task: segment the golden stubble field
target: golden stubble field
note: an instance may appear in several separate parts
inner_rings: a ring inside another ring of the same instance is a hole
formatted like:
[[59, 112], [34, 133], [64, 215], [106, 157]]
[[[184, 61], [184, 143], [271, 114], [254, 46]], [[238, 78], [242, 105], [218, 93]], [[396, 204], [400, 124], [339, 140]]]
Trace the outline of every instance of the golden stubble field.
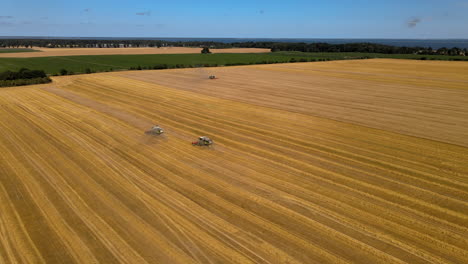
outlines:
[[[94, 55], [124, 55], [159, 54], [183, 54], [200, 53], [202, 49], [200, 48], [178, 47], [145, 48], [43, 48], [35, 47], [34, 49], [41, 52], [4, 53], [0, 53], [0, 57], [11, 57], [24, 58], [39, 57], [62, 56]], [[211, 49], [211, 53], [265, 53], [270, 52], [270, 49], [252, 48], [232, 48], [230, 49]]]
[[[468, 150], [467, 146], [468, 87], [467, 64], [461, 63], [384, 60], [367, 60], [220, 68], [108, 73], [54, 78], [54, 84], [0, 89], [0, 263], [362, 263], [466, 263], [468, 259]], [[194, 147], [189, 143], [201, 135], [215, 139], [213, 148]], [[160, 124], [167, 132], [162, 136], [148, 136], [143, 133], [154, 124]], [[216, 74], [220, 79], [207, 81], [208, 74]]]

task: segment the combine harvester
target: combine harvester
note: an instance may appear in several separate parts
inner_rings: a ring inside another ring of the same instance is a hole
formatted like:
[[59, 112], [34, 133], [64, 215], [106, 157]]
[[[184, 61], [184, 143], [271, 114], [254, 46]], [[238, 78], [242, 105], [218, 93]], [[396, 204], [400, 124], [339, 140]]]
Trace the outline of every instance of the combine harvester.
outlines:
[[201, 136], [203, 137], [198, 137], [200, 138], [196, 141], [192, 142], [192, 145], [195, 146], [211, 146], [213, 143], [213, 141], [209, 138], [205, 136]]
[[146, 134], [155, 135], [160, 135], [164, 133], [164, 130], [158, 125], [154, 125], [156, 126], [153, 126], [150, 130], [145, 132]]
[[[192, 142], [192, 145], [195, 146], [210, 146], [213, 144], [213, 140], [205, 136], [201, 136], [197, 141]], [[150, 130], [145, 132], [145, 134], [152, 135], [160, 135], [164, 133], [164, 130], [158, 125], [154, 125]]]

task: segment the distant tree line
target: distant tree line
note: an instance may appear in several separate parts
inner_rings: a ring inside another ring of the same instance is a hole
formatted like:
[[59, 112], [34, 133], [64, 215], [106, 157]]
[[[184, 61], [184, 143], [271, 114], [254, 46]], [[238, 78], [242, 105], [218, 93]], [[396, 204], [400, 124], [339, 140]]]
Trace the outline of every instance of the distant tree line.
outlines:
[[30, 48], [34, 47], [51, 48], [117, 48], [140, 47], [199, 47], [222, 48], [229, 48], [233, 47], [231, 44], [208, 41], [174, 41], [152, 40], [101, 40], [79, 39], [0, 39], [0, 47], [7, 48]]
[[357, 43], [339, 44], [317, 43], [271, 43], [271, 51], [290, 51], [313, 52], [349, 52], [372, 53], [395, 54], [410, 54], [433, 55], [468, 56], [468, 49], [453, 48], [449, 49], [445, 48], [436, 49], [420, 47], [401, 47], [371, 43]]
[[243, 42], [225, 43], [209, 41], [175, 41], [153, 40], [101, 40], [79, 39], [0, 39], [0, 47], [8, 48], [35, 47], [62, 48], [114, 48], [137, 47], [194, 47], [219, 48], [265, 48], [274, 51], [290, 51], [313, 52], [351, 52], [372, 53], [395, 54], [409, 54], [467, 56], [468, 50], [457, 48], [442, 48], [436, 49], [421, 47], [401, 47], [371, 43], [357, 43], [339, 44], [317, 43], [295, 43], [273, 42]]
[[16, 72], [7, 70], [9, 71], [0, 72], [0, 87], [13, 86], [25, 85], [36, 84], [47, 83], [52, 81], [46, 74], [43, 70], [30, 70], [26, 68], [22, 68]]

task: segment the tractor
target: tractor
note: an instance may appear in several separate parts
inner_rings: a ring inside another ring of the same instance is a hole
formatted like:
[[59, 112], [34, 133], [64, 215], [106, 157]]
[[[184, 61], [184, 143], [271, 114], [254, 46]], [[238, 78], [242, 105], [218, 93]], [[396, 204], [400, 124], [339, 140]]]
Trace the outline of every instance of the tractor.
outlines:
[[218, 78], [214, 75], [210, 75], [209, 78], [209, 79], [213, 80]]
[[203, 137], [198, 137], [200, 138], [196, 141], [192, 142], [192, 145], [195, 146], [209, 146], [213, 144], [213, 141], [209, 138], [205, 136], [201, 136]]

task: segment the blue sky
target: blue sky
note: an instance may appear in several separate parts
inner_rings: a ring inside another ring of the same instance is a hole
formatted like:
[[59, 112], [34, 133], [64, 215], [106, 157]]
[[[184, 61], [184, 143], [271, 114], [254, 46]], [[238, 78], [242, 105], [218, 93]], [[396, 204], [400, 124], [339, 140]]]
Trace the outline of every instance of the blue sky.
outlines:
[[259, 38], [263, 37], [282, 38], [468, 38], [468, 0], [344, 0], [310, 1], [294, 0], [286, 1], [240, 0], [232, 1], [212, 0], [197, 1], [175, 0], [160, 1], [156, 0], [125, 1], [121, 0], [105, 1], [92, 0], [71, 1], [45, 0], [41, 1], [25, 0], [2, 0], [0, 7], [0, 36], [66, 36], [99, 37], [236, 37]]

